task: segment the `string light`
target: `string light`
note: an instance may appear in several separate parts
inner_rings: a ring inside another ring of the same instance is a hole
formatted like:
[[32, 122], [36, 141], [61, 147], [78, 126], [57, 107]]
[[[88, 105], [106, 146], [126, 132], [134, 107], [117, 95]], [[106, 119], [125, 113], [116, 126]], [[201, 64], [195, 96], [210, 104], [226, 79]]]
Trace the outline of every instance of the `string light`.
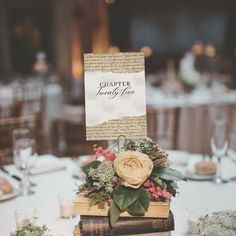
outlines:
[[213, 45], [209, 44], [207, 46], [206, 44], [205, 51], [206, 56], [210, 57], [214, 57], [216, 54], [216, 50]]
[[150, 57], [151, 56], [153, 52], [152, 48], [148, 46], [145, 46], [141, 48], [140, 51], [143, 52], [145, 57]]
[[120, 51], [119, 47], [115, 46], [110, 46], [112, 47], [109, 47], [108, 51], [111, 53], [115, 53], [120, 52]]
[[203, 54], [204, 52], [204, 45], [201, 41], [197, 41], [192, 47], [192, 51], [194, 55], [198, 56]]

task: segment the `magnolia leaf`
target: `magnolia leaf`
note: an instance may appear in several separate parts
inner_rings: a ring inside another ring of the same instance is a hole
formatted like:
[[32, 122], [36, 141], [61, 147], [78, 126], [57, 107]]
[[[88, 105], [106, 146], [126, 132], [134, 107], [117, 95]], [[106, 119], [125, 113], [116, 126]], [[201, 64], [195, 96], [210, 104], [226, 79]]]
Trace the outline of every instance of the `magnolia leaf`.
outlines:
[[138, 199], [140, 194], [140, 189], [134, 189], [126, 187], [119, 185], [113, 191], [113, 199], [121, 211], [124, 210]]
[[82, 167], [83, 172], [84, 172], [87, 176], [90, 168], [94, 168], [94, 169], [98, 167], [101, 163], [101, 162], [96, 160], [94, 161], [93, 161], [89, 163]]
[[117, 221], [118, 220], [121, 213], [121, 212], [117, 205], [113, 202], [112, 202], [110, 207], [109, 210], [109, 214], [110, 222], [111, 226], [115, 226], [114, 225]]
[[139, 189], [141, 190], [139, 196], [139, 198], [132, 204], [127, 208], [127, 210], [130, 214], [135, 215], [142, 215], [148, 210], [150, 199], [150, 195], [143, 189]]
[[182, 180], [186, 181], [186, 177], [180, 172], [174, 169], [168, 168], [154, 168], [151, 174], [151, 177], [154, 178], [158, 177], [166, 180], [173, 181], [178, 181]]

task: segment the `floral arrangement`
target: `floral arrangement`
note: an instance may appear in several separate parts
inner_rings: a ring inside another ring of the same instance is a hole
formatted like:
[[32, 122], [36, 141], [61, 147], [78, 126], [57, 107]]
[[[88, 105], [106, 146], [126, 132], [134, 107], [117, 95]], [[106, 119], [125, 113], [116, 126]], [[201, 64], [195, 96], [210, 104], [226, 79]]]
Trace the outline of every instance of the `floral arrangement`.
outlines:
[[46, 226], [46, 225], [41, 226], [37, 226], [30, 222], [31, 221], [27, 219], [23, 221], [20, 227], [17, 227], [16, 231], [11, 233], [10, 236], [51, 236], [48, 234], [49, 230]]
[[176, 170], [170, 168], [171, 163], [168, 158], [168, 154], [159, 147], [150, 139], [144, 139], [139, 141], [127, 140], [122, 148], [119, 152], [117, 146], [112, 146], [105, 149], [94, 144], [95, 159], [91, 162], [82, 167], [85, 175], [85, 181], [79, 188], [79, 193], [89, 198], [90, 200], [90, 205], [96, 205], [100, 208], [104, 208], [107, 204], [109, 207], [109, 213], [111, 225], [113, 225], [118, 219], [121, 213], [125, 211], [132, 215], [144, 215], [148, 209], [150, 201], [167, 201], [176, 195], [177, 190], [177, 186], [176, 182], [180, 180], [186, 180], [182, 174]]
[[221, 211], [217, 212], [209, 213], [204, 216], [200, 217], [199, 223], [198, 226], [198, 231], [200, 235], [211, 236], [223, 236], [221, 235], [227, 236], [231, 236], [236, 235], [236, 211]]

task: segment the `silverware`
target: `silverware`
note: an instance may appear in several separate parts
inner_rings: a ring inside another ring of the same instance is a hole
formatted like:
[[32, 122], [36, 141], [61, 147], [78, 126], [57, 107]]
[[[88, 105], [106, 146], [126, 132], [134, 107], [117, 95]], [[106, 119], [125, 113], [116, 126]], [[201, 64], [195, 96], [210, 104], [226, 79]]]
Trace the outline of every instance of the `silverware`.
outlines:
[[230, 178], [230, 181], [235, 181], [236, 180], [236, 176], [234, 176]]
[[8, 175], [18, 181], [21, 182], [22, 180], [19, 176], [13, 175], [8, 172], [10, 171], [8, 171], [2, 166], [0, 166], [0, 170], [1, 170]]

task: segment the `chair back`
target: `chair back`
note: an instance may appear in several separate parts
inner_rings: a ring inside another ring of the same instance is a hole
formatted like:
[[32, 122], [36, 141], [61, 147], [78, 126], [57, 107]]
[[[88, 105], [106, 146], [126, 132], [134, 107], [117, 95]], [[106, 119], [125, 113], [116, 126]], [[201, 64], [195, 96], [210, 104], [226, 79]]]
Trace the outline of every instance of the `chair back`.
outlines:
[[68, 156], [89, 155], [93, 153], [93, 145], [96, 144], [101, 145], [105, 147], [107, 146], [107, 142], [105, 141], [86, 141], [86, 133], [84, 121], [82, 121], [79, 119], [76, 121], [74, 118], [70, 120], [70, 119], [57, 118], [53, 120], [51, 128], [51, 144], [52, 152], [54, 155], [61, 156]]
[[22, 116], [14, 118], [12, 118], [0, 119], [0, 165], [4, 165], [7, 164], [12, 163], [13, 159], [13, 147], [12, 136], [13, 130], [20, 128], [27, 128], [31, 131], [32, 137], [34, 137], [36, 141], [36, 149], [39, 154], [42, 152], [43, 146], [43, 136], [41, 124], [41, 118], [40, 114], [33, 114], [35, 115], [26, 116]]
[[14, 103], [7, 105], [1, 106], [0, 104], [0, 119], [10, 118], [15, 117], [17, 117], [21, 116], [22, 112], [23, 105], [22, 102], [14, 102]]
[[147, 107], [147, 131], [148, 137], [149, 137], [154, 141], [158, 143], [162, 147], [166, 149], [175, 149], [176, 147], [178, 124], [178, 115], [179, 113], [178, 108], [165, 108]]
[[42, 83], [38, 82], [32, 82], [31, 80], [31, 82], [19, 85], [20, 84], [14, 85], [13, 84], [14, 98], [17, 101], [21, 101], [23, 104], [22, 113], [27, 116], [28, 115], [42, 111], [43, 88], [44, 88]]

